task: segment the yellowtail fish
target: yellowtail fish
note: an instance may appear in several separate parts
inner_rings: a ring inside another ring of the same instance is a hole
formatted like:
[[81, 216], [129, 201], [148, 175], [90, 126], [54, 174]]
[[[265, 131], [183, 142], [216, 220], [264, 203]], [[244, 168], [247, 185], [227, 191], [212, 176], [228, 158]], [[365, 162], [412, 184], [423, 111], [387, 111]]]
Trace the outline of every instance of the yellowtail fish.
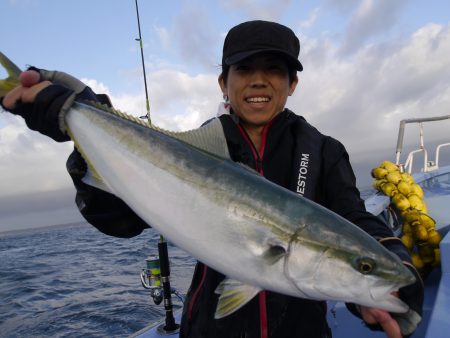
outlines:
[[[391, 294], [400, 288], [414, 282], [415, 278], [396, 256], [388, 251], [373, 238], [352, 223], [323, 207], [269, 181], [254, 171], [230, 159], [221, 123], [217, 118], [197, 130], [178, 133], [161, 130], [129, 115], [98, 105], [76, 101], [64, 117], [68, 133], [88, 164], [89, 172], [85, 179], [88, 183], [109, 191], [123, 200], [143, 219], [176, 245], [204, 263], [228, 276], [216, 289], [220, 296], [215, 318], [227, 316], [248, 302], [261, 290], [268, 290], [296, 297], [320, 300], [336, 300], [385, 309], [392, 312], [407, 312], [408, 306]], [[1, 59], [13, 81], [18, 76], [11, 62], [2, 55]], [[9, 89], [1, 82], [3, 92]]]

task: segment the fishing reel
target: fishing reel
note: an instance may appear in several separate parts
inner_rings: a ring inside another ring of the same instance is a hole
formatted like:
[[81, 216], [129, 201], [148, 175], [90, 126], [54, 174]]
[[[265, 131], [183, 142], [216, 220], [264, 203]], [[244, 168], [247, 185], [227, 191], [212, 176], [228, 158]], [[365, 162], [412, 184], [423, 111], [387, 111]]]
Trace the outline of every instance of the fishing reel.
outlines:
[[[150, 290], [150, 296], [152, 297], [155, 304], [158, 305], [161, 303], [164, 298], [164, 295], [162, 283], [162, 279], [165, 279], [161, 276], [160, 259], [156, 256], [149, 256], [146, 260], [146, 268], [143, 268], [140, 275], [141, 281], [142, 286], [146, 289]], [[175, 295], [181, 302], [184, 302], [184, 297], [175, 289], [171, 287], [171, 294]]]
[[142, 286], [146, 289], [150, 290], [150, 295], [157, 306], [162, 302], [163, 298], [163, 290], [161, 284], [161, 277], [160, 262], [158, 256], [149, 256], [146, 260], [146, 268], [143, 268], [140, 275]]

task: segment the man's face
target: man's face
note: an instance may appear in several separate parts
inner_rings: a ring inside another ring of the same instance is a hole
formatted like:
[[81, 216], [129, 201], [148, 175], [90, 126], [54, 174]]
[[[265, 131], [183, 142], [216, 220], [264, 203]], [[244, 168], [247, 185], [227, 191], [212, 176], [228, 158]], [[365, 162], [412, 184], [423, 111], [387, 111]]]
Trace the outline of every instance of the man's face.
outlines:
[[292, 94], [295, 89], [299, 79], [296, 77], [290, 81], [288, 70], [288, 66], [285, 60], [275, 54], [257, 54], [231, 66], [227, 78], [219, 77], [219, 81], [223, 94], [228, 96], [230, 104], [235, 114], [241, 118], [244, 125], [256, 127], [263, 126], [275, 117], [280, 112], [284, 109], [288, 96]]

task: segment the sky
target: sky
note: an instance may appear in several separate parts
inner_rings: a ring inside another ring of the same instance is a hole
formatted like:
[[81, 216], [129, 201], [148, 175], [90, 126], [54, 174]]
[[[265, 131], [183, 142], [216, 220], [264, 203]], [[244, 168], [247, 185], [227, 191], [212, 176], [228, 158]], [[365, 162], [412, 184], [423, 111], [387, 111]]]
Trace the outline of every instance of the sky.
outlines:
[[[220, 70], [221, 54], [224, 37], [230, 28], [243, 21], [261, 19], [279, 22], [292, 28], [301, 41], [300, 60], [305, 68], [299, 75], [300, 82], [293, 96], [288, 99], [287, 107], [305, 118], [323, 133], [335, 137], [346, 146], [357, 177], [358, 186], [365, 187], [371, 184], [370, 170], [385, 159], [394, 160], [398, 126], [401, 119], [450, 114], [450, 3], [446, 0], [313, 0], [309, 1], [275, 0], [162, 1], [142, 0], [138, 2], [152, 122], [158, 126], [172, 130], [185, 130], [195, 128], [215, 114], [222, 97], [217, 81]], [[146, 114], [143, 75], [134, 0], [1, 0], [0, 5], [0, 50], [23, 69], [30, 65], [45, 69], [65, 71], [81, 79], [99, 93], [107, 93], [116, 108], [137, 116]], [[65, 168], [65, 161], [74, 146], [70, 142], [60, 144], [27, 129], [22, 118], [0, 111], [0, 230], [12, 224], [17, 227], [60, 221], [55, 212], [66, 206], [71, 210], [66, 219], [78, 219], [73, 202], [74, 190]], [[426, 139], [434, 142], [448, 137], [445, 131], [433, 126], [425, 132]], [[0, 69], [0, 78], [6, 78], [6, 73]], [[32, 207], [38, 199], [40, 208]]]

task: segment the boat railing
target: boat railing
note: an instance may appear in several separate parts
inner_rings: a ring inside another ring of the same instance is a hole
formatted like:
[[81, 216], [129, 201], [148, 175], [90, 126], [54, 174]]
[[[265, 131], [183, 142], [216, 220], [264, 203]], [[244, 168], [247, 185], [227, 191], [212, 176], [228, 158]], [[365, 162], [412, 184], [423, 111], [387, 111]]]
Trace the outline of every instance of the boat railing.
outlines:
[[435, 169], [438, 169], [439, 163], [439, 158], [440, 150], [445, 147], [450, 147], [450, 143], [444, 143], [439, 145], [438, 145], [436, 149], [436, 156], [435, 154], [436, 164], [437, 168]]
[[[423, 118], [407, 119], [400, 121], [399, 133], [398, 136], [396, 152], [396, 164], [400, 166], [404, 172], [412, 173], [413, 168], [414, 156], [420, 153], [423, 153], [423, 166], [421, 170], [423, 172], [428, 172], [433, 171], [439, 169], [439, 161], [440, 155], [442, 148], [450, 146], [450, 143], [443, 143], [439, 144], [436, 148], [435, 156], [434, 160], [429, 160], [428, 156], [428, 152], [424, 144], [424, 137], [423, 124], [426, 122], [430, 122], [446, 120], [450, 120], [450, 115], [443, 116]], [[404, 135], [406, 124], [419, 124], [420, 132], [419, 148], [412, 151], [408, 154], [405, 164], [400, 163], [400, 157], [403, 147]]]

